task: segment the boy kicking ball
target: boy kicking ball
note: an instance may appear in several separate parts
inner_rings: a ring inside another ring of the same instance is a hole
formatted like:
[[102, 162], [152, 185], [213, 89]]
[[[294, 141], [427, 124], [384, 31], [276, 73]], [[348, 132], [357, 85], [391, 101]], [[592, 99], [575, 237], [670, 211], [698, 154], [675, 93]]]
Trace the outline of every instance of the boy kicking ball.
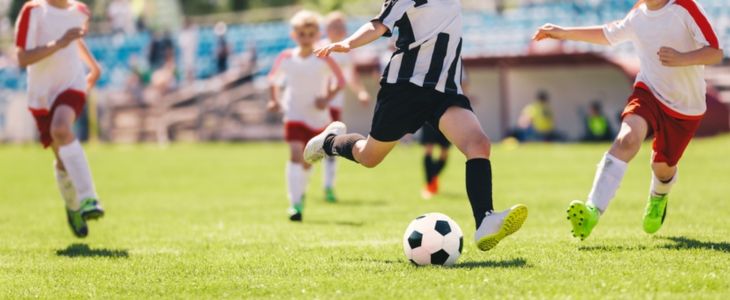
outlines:
[[[319, 16], [309, 11], [300, 11], [291, 20], [292, 31], [291, 36], [297, 45], [294, 49], [286, 50], [279, 55], [269, 75], [271, 86], [271, 99], [268, 104], [269, 110], [276, 111], [283, 110], [285, 127], [285, 139], [289, 145], [290, 151], [290, 159], [286, 167], [287, 187], [290, 204], [289, 217], [290, 221], [302, 221], [304, 193], [309, 181], [311, 165], [305, 162], [303, 158], [304, 147], [307, 141], [321, 132], [331, 121], [329, 110], [329, 104], [344, 86], [344, 78], [340, 69], [332, 58], [321, 58], [314, 55], [314, 44], [318, 41], [320, 34]], [[327, 84], [331, 77], [336, 77], [336, 84], [332, 85]], [[279, 93], [283, 87], [283, 95]]]
[[490, 158], [490, 142], [481, 127], [461, 87], [462, 67], [461, 54], [462, 18], [460, 1], [456, 0], [430, 1], [393, 1], [387, 0], [380, 14], [347, 39], [316, 50], [317, 56], [326, 57], [335, 52], [345, 53], [374, 41], [382, 36], [391, 36], [394, 29], [398, 28], [397, 48], [384, 72], [369, 137], [347, 133], [345, 124], [336, 121], [307, 143], [304, 157], [307, 162], [313, 163], [325, 157], [340, 156], [370, 168], [377, 167], [405, 134], [414, 132], [427, 122], [439, 130], [467, 156], [466, 173], [466, 187], [476, 225], [475, 241], [480, 249], [485, 251], [494, 247], [505, 237], [519, 230], [527, 216], [527, 208], [523, 205], [517, 205], [502, 212], [493, 213], [492, 192], [492, 178]]
[[536, 41], [546, 39], [573, 40], [605, 45], [614, 45], [631, 41], [636, 48], [641, 62], [641, 70], [637, 77], [634, 90], [622, 115], [622, 125], [618, 136], [599, 164], [592, 189], [586, 203], [579, 201], [572, 202], [567, 212], [573, 228], [573, 236], [582, 240], [588, 237], [617, 191], [622, 180], [628, 164], [638, 152], [644, 139], [650, 134], [654, 136], [652, 169], [653, 174], [650, 186], [650, 193], [643, 219], [643, 230], [650, 234], [657, 232], [665, 221], [669, 192], [678, 179], [677, 164], [700, 124], [706, 109], [706, 84], [704, 80], [704, 66], [720, 63], [723, 57], [716, 35], [699, 4], [692, 0], [646, 0], [629, 13], [625, 19], [600, 27], [564, 28], [549, 24], [541, 27], [534, 37]]
[[[100, 68], [82, 39], [86, 32], [85, 28], [90, 16], [87, 8], [82, 2], [67, 0], [37, 0], [27, 2], [22, 9], [16, 25], [16, 44], [19, 64], [28, 68], [28, 98], [29, 108], [35, 119], [40, 133], [40, 138], [44, 147], [51, 147], [56, 157], [55, 170], [57, 183], [66, 205], [67, 220], [74, 234], [78, 237], [86, 237], [88, 233], [87, 221], [100, 218], [105, 214], [98, 200], [87, 159], [80, 143], [74, 135], [72, 128], [75, 121], [83, 111], [86, 95], [94, 86], [100, 75]], [[91, 71], [88, 75], [84, 69], [84, 62]]]

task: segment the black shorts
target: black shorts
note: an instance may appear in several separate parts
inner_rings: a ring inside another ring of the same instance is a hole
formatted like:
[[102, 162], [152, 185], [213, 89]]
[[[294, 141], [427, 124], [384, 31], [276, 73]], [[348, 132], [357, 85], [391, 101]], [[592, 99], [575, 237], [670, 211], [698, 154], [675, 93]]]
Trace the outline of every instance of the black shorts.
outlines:
[[449, 107], [456, 106], [472, 110], [469, 99], [463, 95], [443, 93], [432, 89], [421, 87], [411, 83], [399, 83], [393, 84], [383, 83], [379, 92], [371, 129], [370, 136], [379, 141], [386, 142], [398, 141], [408, 133], [414, 133], [425, 124], [429, 124], [435, 128], [439, 128], [439, 120]]
[[435, 128], [429, 124], [424, 124], [421, 130], [421, 134], [420, 143], [423, 145], [438, 145], [444, 148], [449, 148], [451, 145], [450, 141], [445, 137], [441, 131]]

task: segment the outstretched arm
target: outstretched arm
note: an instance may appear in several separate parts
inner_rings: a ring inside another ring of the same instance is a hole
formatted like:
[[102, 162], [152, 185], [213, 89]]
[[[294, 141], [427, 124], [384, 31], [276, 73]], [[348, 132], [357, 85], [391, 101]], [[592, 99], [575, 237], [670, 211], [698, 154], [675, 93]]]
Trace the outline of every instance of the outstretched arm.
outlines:
[[610, 43], [604, 34], [603, 27], [599, 26], [583, 27], [568, 27], [564, 28], [560, 26], [552, 24], [545, 24], [533, 35], [533, 40], [540, 41], [547, 39], [564, 40], [579, 41], [602, 45], [610, 45]]
[[340, 42], [331, 44], [315, 50], [315, 54], [320, 57], [324, 57], [328, 56], [333, 52], [340, 52], [345, 53], [351, 51], [351, 50], [368, 44], [376, 40], [385, 34], [389, 29], [379, 21], [372, 21], [362, 26], [351, 36]]
[[29, 50], [26, 50], [20, 47], [17, 48], [17, 58], [20, 66], [25, 67], [36, 63], [52, 55], [56, 52], [66, 47], [75, 40], [83, 37], [86, 32], [81, 28], [71, 28], [59, 40], [53, 41], [45, 45], [39, 46]]

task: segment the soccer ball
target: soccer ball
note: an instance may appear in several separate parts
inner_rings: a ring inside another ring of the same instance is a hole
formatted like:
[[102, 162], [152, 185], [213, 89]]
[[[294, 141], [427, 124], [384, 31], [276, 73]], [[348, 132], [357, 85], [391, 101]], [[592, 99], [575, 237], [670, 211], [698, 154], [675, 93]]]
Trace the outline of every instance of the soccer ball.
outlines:
[[403, 247], [405, 255], [413, 264], [421, 266], [428, 265], [437, 265], [450, 266], [456, 263], [461, 254], [463, 246], [463, 235], [461, 230], [457, 223], [447, 216], [440, 213], [429, 213], [418, 217], [412, 221], [405, 231], [403, 239]]

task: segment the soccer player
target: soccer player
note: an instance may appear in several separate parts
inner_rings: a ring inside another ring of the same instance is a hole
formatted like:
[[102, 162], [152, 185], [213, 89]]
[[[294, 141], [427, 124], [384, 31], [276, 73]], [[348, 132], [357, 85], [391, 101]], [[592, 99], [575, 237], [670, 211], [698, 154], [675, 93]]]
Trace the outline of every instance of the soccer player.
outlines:
[[[283, 110], [284, 115], [285, 139], [289, 145], [290, 151], [290, 159], [286, 166], [287, 187], [290, 204], [289, 217], [291, 221], [302, 221], [303, 204], [304, 194], [309, 180], [311, 165], [305, 162], [303, 158], [303, 150], [307, 141], [321, 132], [332, 120], [328, 109], [330, 103], [344, 86], [345, 80], [341, 70], [333, 59], [327, 57], [321, 58], [314, 55], [314, 46], [320, 36], [320, 27], [319, 16], [312, 12], [304, 10], [294, 15], [290, 22], [292, 28], [291, 37], [297, 45], [296, 48], [283, 51], [277, 59], [269, 75], [271, 86], [271, 99], [268, 104], [269, 110], [276, 111]], [[336, 84], [328, 85], [328, 81], [333, 75], [336, 79]]]
[[[67, 220], [74, 234], [81, 238], [88, 235], [87, 221], [101, 218], [104, 214], [96, 193], [89, 166], [82, 146], [74, 134], [72, 127], [84, 108], [86, 95], [94, 86], [100, 75], [100, 69], [83, 40], [90, 15], [88, 8], [81, 2], [69, 0], [36, 0], [27, 2], [21, 10], [16, 27], [16, 38], [17, 56], [20, 66], [27, 67], [28, 77], [28, 98], [29, 108], [36, 121], [40, 134], [40, 139], [44, 147], [51, 147], [56, 157], [55, 168], [56, 179], [66, 207]], [[84, 68], [84, 63], [91, 71], [87, 74]]]
[[582, 41], [602, 45], [615, 45], [625, 42], [633, 42], [640, 59], [640, 71], [637, 77], [633, 94], [629, 98], [622, 116], [622, 125], [617, 138], [598, 166], [593, 186], [586, 203], [575, 201], [570, 204], [568, 216], [573, 228], [573, 236], [582, 240], [588, 237], [614, 196], [623, 178], [628, 164], [638, 152], [644, 139], [649, 135], [653, 135], [653, 174], [650, 186], [650, 193], [643, 219], [643, 230], [650, 234], [657, 232], [665, 221], [669, 192], [678, 179], [677, 164], [701, 122], [706, 109], [706, 83], [704, 79], [704, 66], [720, 63], [724, 57], [716, 36], [700, 5], [692, 0], [646, 0], [629, 13], [625, 19], [604, 26], [573, 28], [565, 28], [550, 24], [545, 25], [533, 36], [536, 41], [547, 39]]
[[380, 164], [401, 138], [408, 133], [412, 133], [427, 123], [439, 129], [466, 157], [466, 188], [476, 226], [475, 240], [479, 248], [485, 251], [494, 247], [507, 236], [519, 230], [527, 216], [527, 208], [523, 205], [517, 205], [502, 212], [493, 212], [492, 189], [492, 175], [490, 157], [490, 143], [461, 88], [462, 68], [461, 52], [462, 44], [462, 16], [460, 0], [426, 1], [401, 0], [397, 1], [386, 0], [381, 13], [351, 36], [340, 42], [328, 45], [315, 51], [319, 56], [326, 57], [332, 53], [347, 52], [372, 42], [382, 36], [390, 36], [398, 28], [397, 48], [384, 72], [369, 137], [347, 133], [346, 125], [340, 122], [331, 123], [325, 131], [308, 142], [305, 151], [305, 160], [312, 163], [328, 156], [340, 156], [372, 169]]
[[[361, 81], [356, 70], [351, 53], [337, 53], [331, 56], [342, 70], [348, 86], [356, 95], [361, 104], [365, 107], [369, 102], [370, 96]], [[342, 12], [336, 11], [326, 15], [324, 25], [327, 38], [321, 41], [322, 45], [326, 45], [335, 42], [341, 41], [347, 37], [346, 17]], [[334, 188], [336, 173], [336, 159], [332, 158], [327, 158], [324, 162], [324, 181], [325, 197], [327, 201], [333, 203], [337, 200]], [[342, 121], [341, 117], [343, 109], [345, 97], [345, 93], [342, 89], [330, 103], [330, 113], [333, 121]], [[333, 84], [337, 84], [337, 79], [333, 78]]]

